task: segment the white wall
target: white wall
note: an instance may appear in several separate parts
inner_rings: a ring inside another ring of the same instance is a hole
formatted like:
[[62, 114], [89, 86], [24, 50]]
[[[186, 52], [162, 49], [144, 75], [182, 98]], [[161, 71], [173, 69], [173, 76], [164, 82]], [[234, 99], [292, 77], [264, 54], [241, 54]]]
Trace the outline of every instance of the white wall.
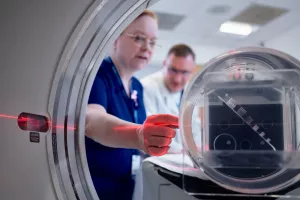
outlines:
[[296, 26], [298, 27], [294, 27], [290, 30], [285, 33], [271, 40], [266, 43], [266, 47], [277, 49], [289, 54], [300, 60], [300, 26]]

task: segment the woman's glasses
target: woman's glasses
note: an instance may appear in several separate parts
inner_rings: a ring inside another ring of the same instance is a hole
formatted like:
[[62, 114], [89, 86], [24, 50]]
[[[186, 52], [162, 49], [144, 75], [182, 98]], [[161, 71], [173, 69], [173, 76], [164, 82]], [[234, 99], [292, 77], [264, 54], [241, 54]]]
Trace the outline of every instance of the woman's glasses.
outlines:
[[128, 36], [137, 44], [141, 47], [145, 47], [149, 45], [151, 50], [155, 48], [156, 47], [161, 47], [157, 44], [156, 40], [152, 39], [148, 39], [148, 38], [142, 35], [137, 34], [123, 33], [124, 35]]

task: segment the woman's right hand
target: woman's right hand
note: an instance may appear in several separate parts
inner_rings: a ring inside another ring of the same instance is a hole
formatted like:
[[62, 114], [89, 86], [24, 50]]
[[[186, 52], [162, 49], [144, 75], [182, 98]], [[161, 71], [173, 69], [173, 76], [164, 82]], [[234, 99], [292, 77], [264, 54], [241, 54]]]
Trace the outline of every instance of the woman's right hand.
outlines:
[[148, 116], [143, 125], [142, 125], [137, 128], [137, 133], [139, 141], [140, 150], [141, 150], [148, 154], [152, 156], [161, 156], [167, 153], [170, 147], [169, 145], [171, 144], [172, 140], [175, 136], [176, 133], [175, 128], [178, 128], [178, 117], [176, 116], [171, 115], [167, 114], [160, 114]]

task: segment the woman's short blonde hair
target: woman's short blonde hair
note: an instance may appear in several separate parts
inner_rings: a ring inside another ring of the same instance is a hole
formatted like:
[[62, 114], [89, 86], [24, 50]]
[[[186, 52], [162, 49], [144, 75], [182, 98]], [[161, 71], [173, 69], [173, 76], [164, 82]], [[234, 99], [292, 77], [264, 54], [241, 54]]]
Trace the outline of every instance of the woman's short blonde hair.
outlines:
[[136, 19], [138, 19], [140, 17], [145, 16], [149, 16], [153, 18], [156, 22], [158, 22], [158, 18], [157, 15], [152, 11], [147, 9], [143, 11]]

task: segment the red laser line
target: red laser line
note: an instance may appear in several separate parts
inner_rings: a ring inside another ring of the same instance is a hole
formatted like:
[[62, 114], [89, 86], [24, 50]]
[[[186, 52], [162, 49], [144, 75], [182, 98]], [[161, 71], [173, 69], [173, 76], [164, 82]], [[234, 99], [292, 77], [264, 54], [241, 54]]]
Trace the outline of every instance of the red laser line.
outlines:
[[4, 118], [13, 119], [18, 119], [18, 117], [6, 115], [4, 114], [0, 114], [0, 117]]
[[[24, 117], [22, 117], [18, 119], [18, 118], [19, 117], [10, 115], [4, 114], [0, 114], [0, 118], [11, 119], [16, 119], [22, 122], [28, 121], [32, 121], [36, 123], [32, 123], [37, 125], [32, 125], [38, 127], [39, 127], [39, 122], [38, 120]], [[51, 121], [48, 121], [49, 127], [60, 129], [65, 129], [65, 126], [61, 125], [57, 125], [53, 126]], [[73, 127], [69, 126], [68, 125], [67, 130], [76, 130], [76, 127]]]

